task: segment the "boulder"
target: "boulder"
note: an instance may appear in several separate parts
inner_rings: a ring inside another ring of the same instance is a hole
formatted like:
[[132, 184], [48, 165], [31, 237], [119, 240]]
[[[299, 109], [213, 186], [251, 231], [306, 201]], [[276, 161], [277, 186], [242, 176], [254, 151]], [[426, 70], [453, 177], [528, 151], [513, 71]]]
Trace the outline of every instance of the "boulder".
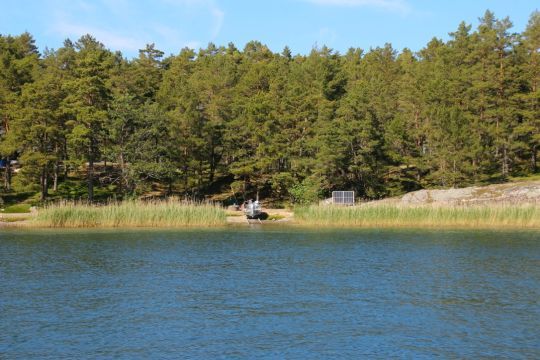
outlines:
[[535, 181], [531, 182], [497, 184], [480, 187], [478, 186], [456, 189], [436, 190], [421, 190], [405, 194], [401, 197], [400, 202], [409, 205], [435, 204], [448, 205], [483, 204], [493, 203], [512, 204], [532, 203], [536, 204], [540, 204], [540, 181]]

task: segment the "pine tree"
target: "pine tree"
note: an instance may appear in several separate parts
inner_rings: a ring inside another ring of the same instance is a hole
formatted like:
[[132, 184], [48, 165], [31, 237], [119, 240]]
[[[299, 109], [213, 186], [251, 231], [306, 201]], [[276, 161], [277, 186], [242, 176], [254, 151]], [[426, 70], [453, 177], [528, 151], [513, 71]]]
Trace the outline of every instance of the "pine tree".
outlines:
[[31, 182], [33, 178], [39, 179], [41, 200], [46, 200], [51, 178], [54, 182], [53, 186], [56, 191], [57, 177], [56, 169], [61, 158], [61, 150], [64, 139], [64, 122], [65, 118], [61, 110], [61, 103], [65, 97], [65, 93], [62, 88], [62, 78], [58, 76], [56, 65], [57, 57], [55, 53], [47, 53], [43, 64], [44, 68], [40, 71], [33, 83], [29, 83], [24, 86], [21, 96], [21, 111], [19, 117], [15, 119], [13, 129], [7, 136], [13, 136], [19, 148], [22, 167], [21, 175], [26, 177]]
[[147, 44], [144, 49], [139, 50], [139, 56], [132, 61], [122, 65], [126, 68], [119, 74], [120, 79], [117, 80], [124, 93], [129, 93], [138, 103], [142, 104], [148, 101], [155, 101], [157, 93], [161, 84], [165, 66], [163, 62], [163, 52], [155, 48], [155, 44]]
[[416, 190], [421, 187], [421, 179], [424, 169], [422, 158], [424, 152], [426, 140], [425, 127], [425, 104], [421, 91], [423, 83], [421, 79], [419, 62], [417, 57], [408, 49], [404, 49], [397, 59], [397, 63], [399, 67], [397, 105], [395, 116], [386, 125], [384, 131], [384, 149], [385, 157], [388, 162], [388, 169], [385, 177], [386, 187], [389, 194], [399, 194], [405, 191]]
[[65, 82], [65, 90], [68, 94], [63, 105], [65, 110], [73, 119], [67, 123], [71, 126], [71, 130], [67, 137], [73, 158], [79, 158], [85, 162], [87, 177], [88, 199], [92, 203], [94, 195], [95, 164], [100, 158], [101, 145], [105, 137], [104, 128], [108, 115], [107, 110], [111, 96], [111, 92], [107, 82], [110, 76], [109, 72], [114, 64], [114, 58], [111, 52], [106, 50], [104, 46], [89, 35], [85, 35], [75, 43], [76, 57], [73, 71], [75, 77]]
[[[510, 176], [538, 172], [537, 157], [540, 140], [540, 34], [540, 14], [534, 11], [525, 32], [513, 35], [509, 18], [499, 19], [487, 10], [476, 29], [462, 22], [446, 42], [435, 38], [416, 54], [406, 48], [398, 54], [389, 44], [366, 52], [351, 48], [344, 56], [326, 47], [313, 49], [308, 55], [293, 55], [287, 46], [279, 55], [258, 41], [249, 42], [242, 51], [231, 43], [224, 47], [211, 44], [197, 52], [187, 49], [167, 58], [151, 44], [140, 50], [138, 58], [127, 60], [118, 52], [111, 52], [88, 34], [75, 43], [68, 40], [58, 51], [46, 51], [41, 59], [30, 35], [0, 36], [0, 144], [5, 190], [11, 187], [10, 159], [17, 159], [23, 164], [16, 183], [40, 190], [43, 199], [64, 178], [86, 171], [89, 201], [93, 200], [94, 182], [116, 186], [120, 195], [141, 194], [151, 190], [201, 197], [230, 187], [233, 194], [268, 196], [295, 201], [314, 201], [334, 190], [353, 189], [364, 198], [375, 198], [433, 186], [459, 186], [505, 179]], [[105, 165], [94, 168], [101, 159]]]
[[[484, 154], [488, 155], [484, 160], [483, 173], [497, 172], [503, 178], [507, 177], [510, 171], [511, 157], [509, 146], [515, 121], [514, 110], [509, 100], [515, 91], [515, 84], [513, 80], [513, 60], [511, 56], [511, 48], [513, 44], [513, 38], [508, 32], [512, 25], [508, 18], [497, 20], [492, 12], [486, 11], [484, 17], [480, 19], [478, 30], [473, 36], [474, 56], [475, 63], [472, 74], [472, 91], [474, 107], [474, 113], [483, 132]], [[498, 163], [498, 170], [492, 166]]]
[[514, 99], [519, 110], [519, 123], [514, 129], [514, 138], [513, 147], [516, 152], [521, 153], [529, 159], [527, 168], [529, 172], [534, 173], [538, 171], [537, 161], [540, 144], [540, 12], [535, 11], [531, 16], [527, 27], [523, 35], [522, 41], [518, 49], [522, 58], [520, 65], [520, 74], [519, 79], [521, 91], [515, 95]]
[[259, 42], [249, 42], [245, 47], [242, 58], [242, 63], [238, 65], [238, 81], [234, 88], [237, 95], [233, 97], [232, 116], [224, 135], [225, 150], [230, 161], [229, 170], [234, 177], [233, 192], [241, 192], [243, 197], [256, 194], [269, 184], [273, 159], [270, 134], [276, 133], [278, 123], [272, 117], [272, 106], [271, 85], [272, 77], [271, 66], [274, 56], [267, 47]]
[[36, 47], [33, 37], [28, 33], [24, 33], [19, 36], [14, 37], [10, 36], [0, 36], [0, 119], [1, 123], [0, 134], [1, 143], [0, 146], [0, 157], [4, 159], [4, 189], [8, 191], [11, 190], [11, 181], [12, 173], [10, 162], [16, 154], [18, 144], [14, 141], [15, 137], [7, 135], [12, 131], [13, 127], [11, 123], [18, 115], [20, 108], [20, 95], [24, 84], [32, 82], [37, 70], [39, 54]]

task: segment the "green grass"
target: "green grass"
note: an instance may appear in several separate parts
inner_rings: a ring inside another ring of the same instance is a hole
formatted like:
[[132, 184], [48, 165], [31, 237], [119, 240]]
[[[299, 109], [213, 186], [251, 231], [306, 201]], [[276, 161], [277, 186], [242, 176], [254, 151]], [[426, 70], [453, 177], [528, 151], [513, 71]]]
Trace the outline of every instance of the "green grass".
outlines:
[[540, 181], [540, 173], [536, 173], [538, 174], [531, 174], [533, 175], [514, 177], [510, 177], [510, 180], [513, 182], [532, 181]]
[[31, 222], [30, 226], [41, 227], [68, 228], [115, 227], [180, 227], [217, 226], [224, 225], [226, 221], [225, 211], [219, 205], [209, 204], [187, 203], [174, 200], [162, 201], [134, 201], [116, 202], [100, 206], [69, 202], [65, 202], [51, 205], [39, 210], [35, 219]]
[[0, 203], [4, 203], [4, 206], [8, 206], [17, 204], [22, 203], [31, 203], [33, 196], [37, 195], [36, 194], [35, 192], [13, 192], [11, 193], [4, 193], [0, 195]]
[[540, 228], [540, 206], [530, 205], [515, 206], [509, 205], [474, 206], [416, 206], [418, 207], [395, 205], [374, 205], [370, 206], [339, 207], [335, 206], [316, 206], [300, 207], [295, 209], [295, 218], [298, 223], [326, 227], [352, 226], [359, 227], [433, 227], [478, 228]]
[[5, 208], [3, 212], [4, 213], [29, 213], [30, 211], [31, 205], [29, 204], [15, 204], [17, 205], [12, 205]]

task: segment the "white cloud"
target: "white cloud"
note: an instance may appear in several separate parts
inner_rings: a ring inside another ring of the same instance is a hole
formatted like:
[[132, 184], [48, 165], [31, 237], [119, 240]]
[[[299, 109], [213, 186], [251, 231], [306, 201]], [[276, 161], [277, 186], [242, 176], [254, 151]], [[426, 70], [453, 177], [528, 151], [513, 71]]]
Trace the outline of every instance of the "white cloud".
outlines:
[[186, 35], [177, 29], [167, 26], [160, 24], [152, 24], [152, 30], [161, 37], [162, 40], [171, 46], [175, 47], [176, 49], [180, 49], [186, 47], [193, 49], [201, 48], [201, 43], [196, 40], [184, 40]]
[[355, 7], [373, 7], [380, 8], [385, 10], [397, 12], [402, 13], [406, 13], [410, 12], [410, 5], [404, 0], [303, 0], [311, 3], [319, 5], [332, 6]]
[[216, 38], [219, 34], [223, 25], [224, 21], [225, 15], [224, 11], [220, 8], [214, 0], [161, 0], [163, 3], [180, 7], [205, 8], [212, 15], [213, 21], [211, 32], [212, 39]]
[[138, 50], [148, 43], [154, 42], [158, 48], [175, 53], [184, 47], [197, 48], [203, 43], [215, 40], [220, 34], [225, 18], [225, 13], [218, 5], [216, 0], [155, 0], [152, 6], [124, 0], [51, 0], [52, 20], [48, 30], [65, 38], [78, 39], [81, 35], [90, 34], [113, 50], [120, 50], [129, 56], [136, 55]]
[[212, 38], [216, 38], [219, 34], [223, 25], [225, 14], [224, 12], [217, 7], [213, 7], [209, 10], [214, 18], [214, 22], [212, 32]]
[[128, 36], [124, 36], [111, 31], [89, 26], [73, 24], [66, 22], [57, 22], [54, 27], [55, 31], [65, 37], [70, 37], [78, 39], [80, 37], [87, 34], [91, 34], [93, 36], [99, 41], [103, 43], [109, 48], [133, 51], [140, 49], [145, 42]]

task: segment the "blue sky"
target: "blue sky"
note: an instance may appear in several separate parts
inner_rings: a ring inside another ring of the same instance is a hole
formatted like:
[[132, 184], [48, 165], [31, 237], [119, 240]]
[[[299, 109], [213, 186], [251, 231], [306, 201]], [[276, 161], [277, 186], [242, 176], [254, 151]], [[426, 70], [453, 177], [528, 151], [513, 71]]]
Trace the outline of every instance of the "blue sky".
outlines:
[[296, 53], [307, 53], [315, 46], [326, 45], [343, 53], [351, 46], [366, 49], [390, 43], [397, 49], [408, 48], [419, 50], [434, 36], [447, 40], [449, 32], [454, 31], [462, 20], [476, 27], [478, 18], [489, 8], [499, 17], [509, 16], [514, 24], [514, 31], [518, 32], [524, 30], [531, 12], [540, 7], [538, 0], [260, 0], [147, 0], [4, 0], [0, 14], [0, 34], [18, 34], [27, 30], [33, 34], [40, 49], [60, 47], [65, 38], [77, 39], [85, 33], [90, 33], [112, 50], [121, 50], [127, 58], [136, 56], [139, 49], [152, 42], [167, 54], [175, 54], [185, 46], [196, 48], [206, 46], [209, 41], [223, 46], [232, 41], [241, 49], [249, 40], [258, 40], [266, 44], [274, 51], [280, 52], [286, 44]]

